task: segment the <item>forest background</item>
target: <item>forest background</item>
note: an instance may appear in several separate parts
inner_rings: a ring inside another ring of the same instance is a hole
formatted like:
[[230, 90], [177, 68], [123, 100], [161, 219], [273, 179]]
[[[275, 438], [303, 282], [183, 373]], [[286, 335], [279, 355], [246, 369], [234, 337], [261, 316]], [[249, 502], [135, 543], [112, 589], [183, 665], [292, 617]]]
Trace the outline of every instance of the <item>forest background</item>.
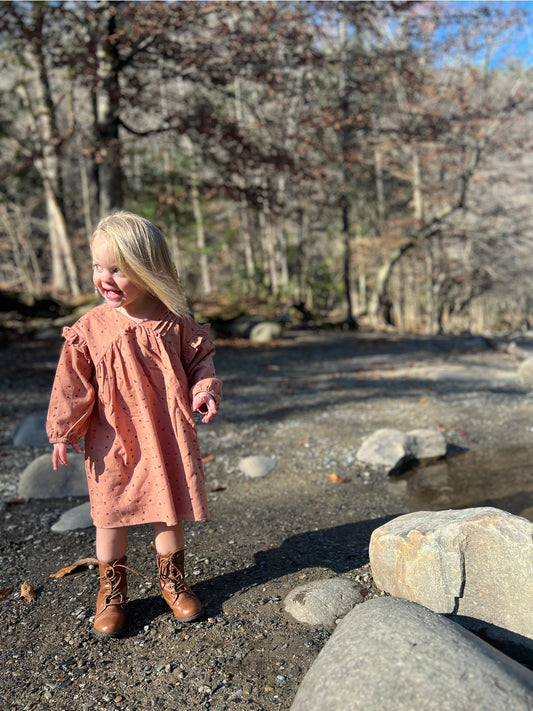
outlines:
[[157, 223], [168, 239], [186, 292], [205, 318], [253, 313], [311, 322], [327, 319], [350, 326], [418, 333], [498, 332], [529, 329], [533, 312], [529, 286], [533, 269], [531, 187], [533, 176], [532, 132], [531, 4], [490, 2], [192, 2], [0, 2], [0, 248], [0, 290], [28, 303], [51, 297], [73, 306], [92, 294], [88, 239], [99, 218], [117, 207], [136, 211]]

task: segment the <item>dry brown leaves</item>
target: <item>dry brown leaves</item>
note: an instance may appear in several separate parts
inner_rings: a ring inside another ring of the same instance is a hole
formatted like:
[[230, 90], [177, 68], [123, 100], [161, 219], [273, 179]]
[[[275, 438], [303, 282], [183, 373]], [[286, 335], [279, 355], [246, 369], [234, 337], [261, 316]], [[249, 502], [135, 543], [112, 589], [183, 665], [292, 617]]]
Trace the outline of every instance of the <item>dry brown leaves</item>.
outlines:
[[28, 603], [32, 603], [36, 598], [36, 594], [34, 589], [28, 581], [24, 581], [21, 587], [20, 597], [25, 599]]
[[94, 558], [84, 558], [77, 561], [69, 566], [65, 567], [54, 573], [49, 576], [51, 578], [62, 578], [71, 573], [82, 568], [87, 568], [92, 565], [94, 566], [98, 566], [98, 560]]
[[344, 484], [350, 482], [350, 478], [348, 477], [341, 477], [336, 474], [329, 474], [328, 476], [328, 480], [337, 483], [342, 483]]

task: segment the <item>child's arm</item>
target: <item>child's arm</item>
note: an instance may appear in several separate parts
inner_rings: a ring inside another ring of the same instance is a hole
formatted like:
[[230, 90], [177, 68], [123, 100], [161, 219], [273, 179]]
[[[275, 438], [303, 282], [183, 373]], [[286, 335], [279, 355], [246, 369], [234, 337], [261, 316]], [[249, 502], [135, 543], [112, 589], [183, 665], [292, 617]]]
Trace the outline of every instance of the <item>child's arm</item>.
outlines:
[[184, 352], [186, 356], [184, 360], [184, 365], [188, 380], [190, 399], [193, 411], [200, 411], [204, 416], [201, 422], [208, 423], [216, 413], [221, 397], [222, 383], [216, 376], [213, 361], [214, 347], [209, 338], [209, 326], [198, 324], [191, 319], [184, 329], [185, 343]]
[[76, 451], [80, 451], [78, 443], [85, 435], [87, 426], [95, 401], [95, 389], [92, 381], [94, 368], [87, 348], [72, 328], [65, 328], [63, 333], [66, 340], [61, 353], [50, 398], [46, 427], [49, 440], [54, 446], [53, 458], [55, 470], [58, 463], [67, 464], [66, 450], [69, 443]]
[[[55, 472], [58, 468], [58, 464], [68, 465], [69, 463], [67, 457], [67, 443], [55, 443], [53, 446], [53, 455], [52, 453], [53, 467]], [[71, 445], [76, 452], [81, 454], [83, 453], [78, 443], [76, 443]]]

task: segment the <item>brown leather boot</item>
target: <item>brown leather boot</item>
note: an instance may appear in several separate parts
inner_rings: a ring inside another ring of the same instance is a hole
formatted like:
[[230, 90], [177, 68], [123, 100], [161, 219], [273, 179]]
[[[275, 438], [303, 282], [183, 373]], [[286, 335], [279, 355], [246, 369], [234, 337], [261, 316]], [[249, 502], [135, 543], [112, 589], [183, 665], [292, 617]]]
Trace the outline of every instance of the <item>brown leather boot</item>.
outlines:
[[163, 597], [177, 618], [186, 622], [198, 619], [202, 613], [202, 606], [200, 600], [190, 588], [184, 583], [184, 550], [180, 550], [167, 555], [157, 555], [157, 559], [161, 590]]
[[99, 636], [108, 637], [114, 637], [119, 636], [125, 625], [125, 618], [124, 609], [126, 604], [127, 594], [126, 556], [113, 562], [99, 562], [100, 584], [100, 589], [97, 596], [96, 612], [94, 621], [93, 632]]

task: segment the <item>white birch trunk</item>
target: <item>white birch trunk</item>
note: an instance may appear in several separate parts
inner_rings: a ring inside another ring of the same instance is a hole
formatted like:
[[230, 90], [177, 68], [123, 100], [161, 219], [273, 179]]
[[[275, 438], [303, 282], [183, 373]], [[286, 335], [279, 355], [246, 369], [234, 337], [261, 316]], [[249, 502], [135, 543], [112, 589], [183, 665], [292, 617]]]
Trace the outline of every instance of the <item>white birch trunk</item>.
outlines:
[[[198, 174], [193, 166], [190, 179], [191, 191], [191, 199], [195, 221], [197, 245], [198, 246], [202, 288], [204, 296], [209, 296], [211, 293], [211, 284], [208, 260], [206, 250], [206, 243], [204, 225], [199, 193], [197, 185], [198, 181]], [[194, 147], [190, 138], [185, 135], [182, 140], [185, 149], [191, 158], [194, 167], [195, 161]]]

